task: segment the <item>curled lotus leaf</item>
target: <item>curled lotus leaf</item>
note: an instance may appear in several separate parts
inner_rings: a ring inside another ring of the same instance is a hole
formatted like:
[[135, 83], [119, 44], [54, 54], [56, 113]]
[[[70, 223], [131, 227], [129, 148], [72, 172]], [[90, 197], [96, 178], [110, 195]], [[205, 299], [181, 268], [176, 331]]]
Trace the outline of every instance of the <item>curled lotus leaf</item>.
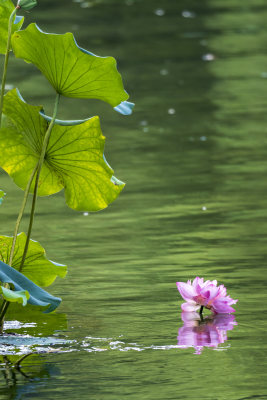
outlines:
[[[79, 120], [63, 120], [55, 119], [55, 124], [64, 126], [68, 126], [79, 125], [84, 122], [89, 120], [91, 118], [85, 118], [87, 119]], [[52, 120], [52, 118], [51, 117], [46, 115], [42, 109], [40, 112], [40, 114], [46, 121], [50, 123]]]
[[0, 206], [2, 204], [3, 198], [5, 194], [4, 191], [3, 192], [0, 188]]
[[26, 305], [28, 300], [30, 296], [28, 292], [29, 291], [24, 290], [14, 291], [4, 287], [5, 286], [0, 286], [0, 292], [5, 300], [6, 300], [10, 302], [16, 302], [21, 304], [24, 306]]
[[[11, 0], [1, 0], [0, 3], [0, 54], [5, 54], [6, 50], [8, 34], [8, 29], [9, 19], [11, 14], [15, 8], [14, 5]], [[22, 17], [15, 17], [13, 23], [12, 32], [14, 32], [20, 29], [23, 23], [24, 18]]]
[[133, 103], [126, 101], [129, 97], [123, 86], [122, 78], [117, 69], [116, 60], [112, 57], [100, 57], [78, 46], [72, 33], [60, 34], [45, 33], [35, 24], [30, 24], [25, 30], [14, 33], [12, 37], [12, 45], [15, 56], [35, 65], [43, 74], [46, 77], [57, 93], [67, 97], [93, 99], [98, 99], [106, 102], [112, 106], [115, 110], [125, 115], [132, 113]]
[[[93, 117], [77, 125], [73, 124], [69, 126], [55, 124], [52, 130], [41, 173], [38, 191], [39, 196], [50, 195], [59, 191], [64, 188], [67, 206], [80, 211], [97, 211], [106, 207], [115, 200], [125, 185], [113, 176], [113, 171], [106, 162], [103, 156], [105, 138], [102, 134], [98, 117]], [[6, 94], [4, 101], [4, 112], [13, 125], [0, 129], [0, 165], [13, 179], [18, 186], [25, 189], [30, 176], [39, 159], [43, 140], [48, 124], [39, 112], [43, 108], [26, 104], [17, 91], [13, 89]]]
[[34, 305], [48, 307], [44, 312], [47, 313], [54, 311], [58, 307], [61, 302], [61, 299], [53, 296], [37, 285], [21, 273], [16, 270], [0, 260], [0, 281], [3, 283], [13, 284], [16, 291], [27, 291], [30, 296], [27, 303]]
[[[53, 283], [57, 276], [64, 278], [67, 271], [67, 267], [49, 260], [46, 257], [45, 251], [41, 245], [37, 241], [30, 240], [29, 246], [23, 269], [23, 274], [39, 286], [48, 286]], [[22, 258], [26, 240], [26, 236], [25, 233], [20, 233], [17, 237], [14, 254], [12, 265], [12, 268], [19, 270]], [[0, 236], [0, 260], [7, 264], [9, 263], [9, 259], [13, 237]]]

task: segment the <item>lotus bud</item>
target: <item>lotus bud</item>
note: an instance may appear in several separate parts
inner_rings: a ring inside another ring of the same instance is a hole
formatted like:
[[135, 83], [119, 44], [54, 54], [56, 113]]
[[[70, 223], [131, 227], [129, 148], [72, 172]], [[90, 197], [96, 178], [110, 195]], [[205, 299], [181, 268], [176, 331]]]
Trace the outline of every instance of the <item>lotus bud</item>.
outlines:
[[37, 4], [37, 0], [18, 0], [17, 7], [22, 9], [25, 10], [29, 10], [36, 6]]

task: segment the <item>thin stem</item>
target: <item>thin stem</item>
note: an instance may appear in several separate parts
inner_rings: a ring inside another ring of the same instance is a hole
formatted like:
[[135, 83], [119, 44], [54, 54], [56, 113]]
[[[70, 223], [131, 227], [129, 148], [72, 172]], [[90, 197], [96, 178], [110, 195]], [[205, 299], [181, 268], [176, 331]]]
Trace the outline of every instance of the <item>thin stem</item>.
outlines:
[[[31, 175], [26, 187], [22, 204], [16, 223], [13, 237], [11, 250], [10, 252], [8, 264], [12, 267], [12, 264], [15, 248], [18, 232], [20, 224], [25, 208], [31, 185], [33, 180], [36, 173], [39, 162], [38, 162], [35, 167]], [[0, 312], [0, 333], [4, 332], [3, 331], [4, 318], [10, 303], [6, 300], [4, 300], [1, 307]], [[9, 288], [9, 286], [7, 282], [4, 286], [5, 287]]]
[[10, 303], [11, 302], [9, 302], [6, 300], [4, 300], [1, 310], [0, 315], [0, 320], [2, 323], [2, 320], [5, 314]]
[[23, 201], [21, 207], [16, 223], [13, 238], [12, 245], [9, 257], [9, 261], [8, 263], [11, 267], [12, 265], [12, 264], [14, 253], [16, 242], [17, 237], [20, 224], [25, 208], [30, 190], [30, 188], [37, 170], [39, 161], [35, 167], [32, 173], [25, 189]]
[[204, 306], [201, 306], [199, 313], [201, 315], [202, 315]]
[[50, 137], [53, 126], [56, 118], [58, 107], [60, 96], [61, 95], [57, 93], [52, 120], [51, 121], [45, 135], [39, 161], [35, 180], [35, 184], [33, 196], [32, 205], [29, 224], [28, 228], [27, 237], [22, 258], [21, 264], [19, 270], [19, 272], [21, 272], [25, 261], [29, 245], [30, 239], [33, 223], [36, 203], [38, 190], [39, 180], [42, 167], [45, 157], [46, 152]]
[[6, 313], [8, 309], [10, 302], [9, 302], [6, 300], [4, 300], [1, 308], [0, 315], [0, 331], [1, 335], [3, 333], [4, 319]]
[[8, 26], [8, 34], [6, 51], [5, 56], [3, 73], [2, 78], [1, 90], [0, 103], [0, 126], [1, 128], [2, 117], [3, 107], [3, 103], [5, 88], [7, 72], [8, 63], [11, 44], [12, 26], [15, 15], [19, 6], [17, 6], [13, 11], [10, 16]]

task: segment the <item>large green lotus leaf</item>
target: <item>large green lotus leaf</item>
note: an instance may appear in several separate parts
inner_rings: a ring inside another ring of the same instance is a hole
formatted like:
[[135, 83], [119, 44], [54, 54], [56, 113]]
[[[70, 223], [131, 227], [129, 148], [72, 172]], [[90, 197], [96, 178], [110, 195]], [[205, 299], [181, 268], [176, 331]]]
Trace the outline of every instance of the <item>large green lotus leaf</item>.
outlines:
[[[116, 199], [124, 186], [122, 182], [113, 177], [113, 171], [104, 159], [103, 154], [105, 138], [102, 134], [98, 117], [93, 117], [77, 125], [73, 124], [69, 126], [63, 126], [61, 121], [53, 127], [43, 166], [40, 177], [38, 195], [43, 196], [55, 193], [65, 187], [66, 204], [75, 210], [86, 211], [99, 211]], [[15, 89], [6, 94], [4, 102], [4, 113], [13, 122], [13, 127], [4, 128], [0, 129], [0, 164], [10, 175], [18, 186], [24, 189], [39, 158], [42, 142], [48, 123], [40, 114], [41, 107], [31, 106], [25, 103]]]
[[[47, 259], [45, 253], [45, 251], [37, 241], [30, 240], [29, 246], [23, 269], [23, 274], [37, 285], [44, 286], [48, 286], [53, 283], [57, 276], [64, 278], [66, 274], [67, 267], [64, 265], [58, 264]], [[17, 237], [12, 265], [13, 269], [19, 270], [25, 245], [26, 239], [25, 233], [20, 233]], [[0, 236], [0, 260], [8, 264], [13, 238], [12, 237]]]
[[25, 276], [8, 265], [1, 261], [0, 262], [0, 282], [6, 283], [13, 284], [16, 291], [27, 291], [30, 296], [28, 300], [29, 304], [40, 306], [50, 306], [43, 312], [47, 313], [51, 312], [56, 309], [60, 305], [61, 299], [57, 297], [54, 297], [34, 283]]
[[[0, 52], [1, 54], [5, 54], [6, 50], [8, 33], [8, 29], [9, 19], [11, 14], [15, 8], [14, 5], [11, 0], [0, 0]], [[23, 23], [24, 18], [22, 17], [16, 17], [13, 24], [12, 32], [19, 30]]]
[[[43, 119], [39, 113], [43, 108], [40, 106], [31, 106], [25, 103], [17, 90], [13, 89], [6, 94], [4, 98], [4, 104], [3, 111], [5, 114], [4, 127], [0, 129], [0, 165], [13, 179], [17, 185], [23, 189], [26, 187], [31, 174], [39, 159], [45, 133], [49, 124]], [[58, 192], [64, 187], [59, 178], [55, 180], [50, 171], [50, 166], [45, 162], [41, 175], [41, 182], [45, 181], [46, 188], [39, 189], [39, 196], [45, 189], [45, 194], [48, 195]], [[34, 181], [31, 188], [31, 192], [33, 192], [34, 186]]]
[[115, 107], [119, 105], [127, 99], [128, 95], [124, 89], [121, 76], [117, 71], [116, 60], [111, 57], [99, 57], [79, 47], [76, 42], [72, 33], [60, 34], [50, 34], [42, 32], [36, 24], [30, 24], [25, 30], [17, 32], [13, 34], [12, 41], [13, 50], [16, 57], [22, 58], [27, 62], [33, 63], [46, 77], [51, 84], [58, 93], [67, 97], [100, 99]]
[[4, 191], [0, 190], [0, 206], [2, 204], [3, 198], [5, 194]]
[[5, 300], [9, 301], [10, 302], [15, 302], [20, 303], [24, 306], [26, 305], [28, 300], [30, 296], [28, 292], [29, 291], [14, 291], [9, 289], [2, 286], [0, 286], [0, 292]]

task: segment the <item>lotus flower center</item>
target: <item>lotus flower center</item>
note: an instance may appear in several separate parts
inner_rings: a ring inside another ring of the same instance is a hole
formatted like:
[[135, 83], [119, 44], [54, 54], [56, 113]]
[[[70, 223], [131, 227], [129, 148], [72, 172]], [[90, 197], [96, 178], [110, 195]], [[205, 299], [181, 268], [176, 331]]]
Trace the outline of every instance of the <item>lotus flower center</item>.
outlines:
[[199, 296], [196, 296], [193, 298], [196, 303], [201, 305], [205, 306], [206, 300], [207, 299], [204, 299], [201, 295], [197, 295]]

